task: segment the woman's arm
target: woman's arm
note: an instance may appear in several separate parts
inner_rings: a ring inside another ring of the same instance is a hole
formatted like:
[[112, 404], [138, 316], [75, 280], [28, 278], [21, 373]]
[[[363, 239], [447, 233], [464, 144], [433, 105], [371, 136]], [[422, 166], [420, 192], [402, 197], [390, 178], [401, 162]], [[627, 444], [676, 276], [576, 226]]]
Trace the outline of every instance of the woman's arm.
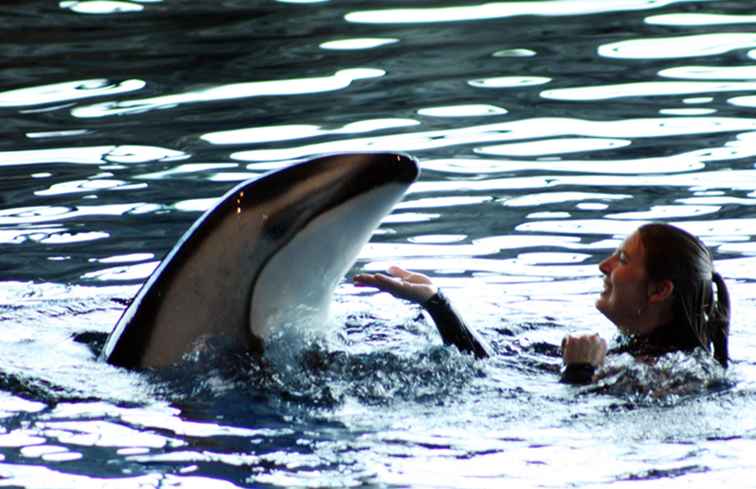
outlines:
[[473, 353], [476, 358], [486, 358], [491, 356], [489, 349], [485, 342], [481, 339], [475, 330], [467, 326], [464, 321], [441, 291], [439, 291], [423, 304], [424, 308], [429, 312], [445, 344], [456, 346], [460, 351], [468, 353]]
[[490, 349], [474, 330], [468, 327], [446, 298], [431, 281], [429, 277], [394, 266], [388, 269], [390, 275], [380, 274], [359, 274], [352, 278], [357, 285], [372, 286], [389, 293], [396, 297], [420, 304], [429, 312], [445, 344], [456, 346], [460, 351], [474, 354], [476, 358], [485, 358], [490, 356]]

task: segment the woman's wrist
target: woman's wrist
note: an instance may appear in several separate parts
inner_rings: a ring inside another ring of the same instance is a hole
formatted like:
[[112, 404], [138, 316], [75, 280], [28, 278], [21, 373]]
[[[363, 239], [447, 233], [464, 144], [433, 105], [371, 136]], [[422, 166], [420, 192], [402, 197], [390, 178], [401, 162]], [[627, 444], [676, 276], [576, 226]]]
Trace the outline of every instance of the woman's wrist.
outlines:
[[566, 383], [583, 385], [592, 383], [595, 374], [596, 368], [592, 363], [571, 363], [563, 367], [561, 374], [561, 382]]
[[447, 302], [446, 298], [438, 287], [433, 286], [429, 286], [428, 290], [418, 291], [416, 303], [426, 308], [430, 303], [431, 305], [435, 302]]

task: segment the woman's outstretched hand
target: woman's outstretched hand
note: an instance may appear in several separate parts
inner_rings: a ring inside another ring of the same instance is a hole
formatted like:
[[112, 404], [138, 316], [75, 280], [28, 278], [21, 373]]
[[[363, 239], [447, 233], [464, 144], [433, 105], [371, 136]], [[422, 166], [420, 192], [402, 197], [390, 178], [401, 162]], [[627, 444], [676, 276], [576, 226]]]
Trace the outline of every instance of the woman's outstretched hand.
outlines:
[[387, 292], [396, 297], [420, 304], [424, 303], [439, 291], [438, 289], [426, 275], [405, 270], [397, 266], [393, 266], [388, 269], [389, 275], [383, 274], [358, 274], [353, 277], [354, 283], [359, 286], [370, 286], [375, 287], [382, 291]]

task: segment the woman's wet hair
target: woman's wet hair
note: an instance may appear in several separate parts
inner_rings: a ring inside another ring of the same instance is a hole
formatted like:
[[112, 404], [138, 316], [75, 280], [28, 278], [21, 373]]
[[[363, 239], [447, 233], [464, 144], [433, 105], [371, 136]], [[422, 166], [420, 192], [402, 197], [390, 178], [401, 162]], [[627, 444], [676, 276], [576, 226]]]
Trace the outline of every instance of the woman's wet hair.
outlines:
[[679, 328], [680, 341], [684, 341], [684, 337], [692, 334], [700, 345], [708, 351], [713, 353], [714, 357], [724, 368], [728, 364], [728, 341], [730, 318], [730, 302], [728, 290], [720, 274], [715, 271], [710, 252], [700, 240], [686, 231], [668, 224], [653, 223], [641, 226], [638, 231], [645, 249], [647, 274], [651, 281], [671, 280], [674, 286], [673, 293], [674, 328]]

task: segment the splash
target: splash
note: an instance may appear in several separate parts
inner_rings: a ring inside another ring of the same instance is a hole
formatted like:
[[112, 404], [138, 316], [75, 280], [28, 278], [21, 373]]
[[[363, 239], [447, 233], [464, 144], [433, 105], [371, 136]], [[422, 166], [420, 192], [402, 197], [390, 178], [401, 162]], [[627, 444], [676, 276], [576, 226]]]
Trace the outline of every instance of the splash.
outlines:
[[598, 373], [600, 381], [588, 390], [611, 394], [630, 398], [641, 403], [664, 404], [675, 404], [681, 399], [704, 393], [724, 387], [728, 384], [727, 372], [704, 350], [698, 349], [693, 352], [674, 352], [666, 354], [652, 361], [641, 361], [628, 354], [614, 355]]

